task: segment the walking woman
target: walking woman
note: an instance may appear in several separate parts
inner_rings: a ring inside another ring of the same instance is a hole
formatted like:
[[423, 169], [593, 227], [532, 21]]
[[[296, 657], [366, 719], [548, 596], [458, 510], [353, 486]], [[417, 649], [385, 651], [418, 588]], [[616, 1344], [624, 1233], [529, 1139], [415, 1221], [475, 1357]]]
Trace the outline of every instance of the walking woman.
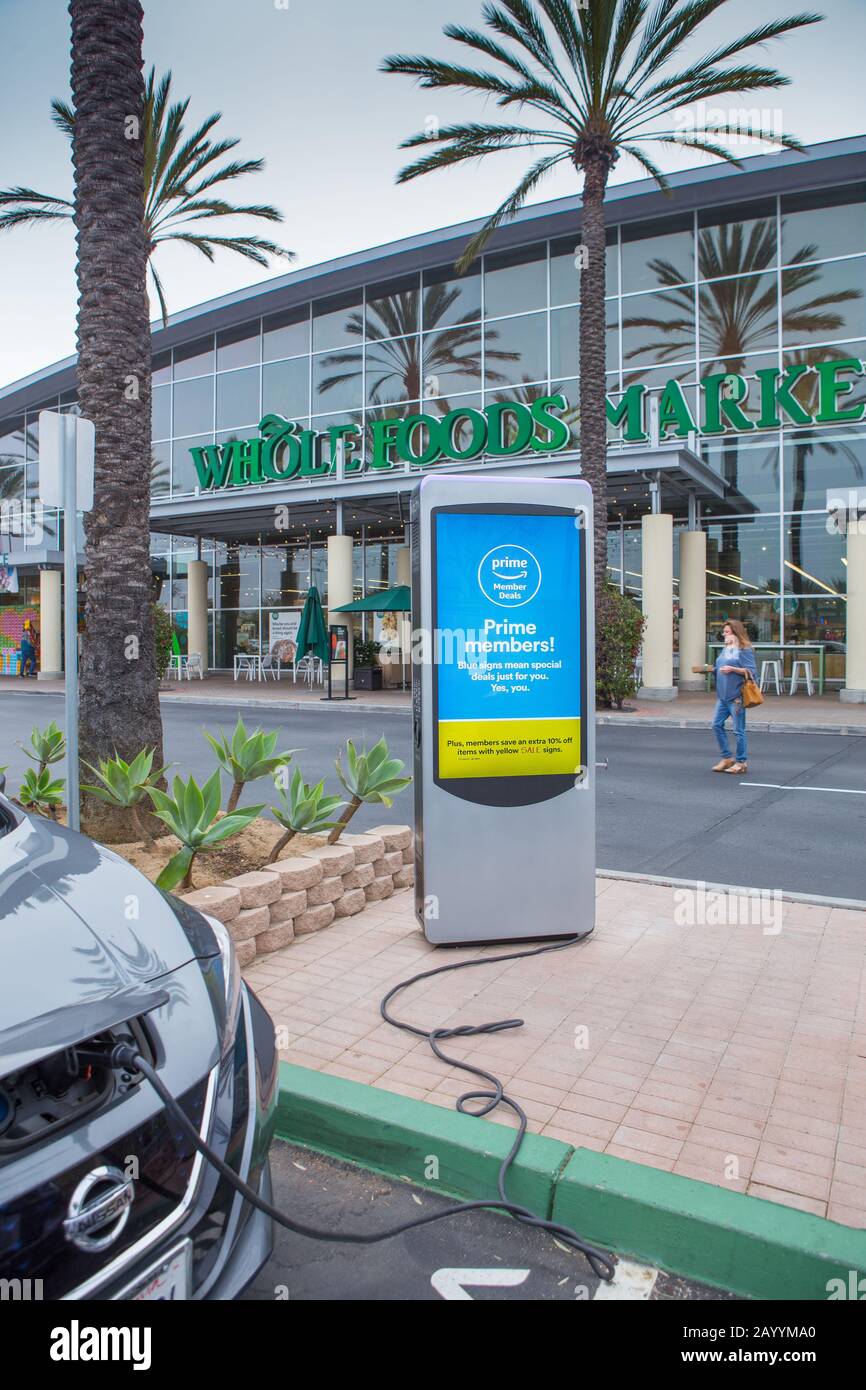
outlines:
[[[742, 696], [743, 688], [747, 675], [757, 682], [757, 668], [750, 640], [744, 624], [738, 620], [730, 619], [725, 624], [723, 631], [724, 648], [716, 659], [715, 667], [694, 668], [698, 670], [715, 671], [717, 701], [712, 725], [722, 757], [713, 768], [713, 772], [743, 775], [748, 771], [747, 760], [746, 712]], [[732, 720], [736, 741], [735, 758], [731, 757], [726, 726], [728, 718]]]

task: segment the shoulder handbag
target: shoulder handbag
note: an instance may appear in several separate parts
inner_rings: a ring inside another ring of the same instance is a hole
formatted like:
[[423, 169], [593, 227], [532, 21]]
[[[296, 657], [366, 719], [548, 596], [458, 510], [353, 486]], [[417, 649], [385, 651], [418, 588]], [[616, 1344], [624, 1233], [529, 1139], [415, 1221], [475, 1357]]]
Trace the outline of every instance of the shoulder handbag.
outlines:
[[751, 675], [747, 674], [743, 682], [742, 695], [743, 704], [745, 708], [761, 705], [764, 701], [764, 697], [757, 683]]

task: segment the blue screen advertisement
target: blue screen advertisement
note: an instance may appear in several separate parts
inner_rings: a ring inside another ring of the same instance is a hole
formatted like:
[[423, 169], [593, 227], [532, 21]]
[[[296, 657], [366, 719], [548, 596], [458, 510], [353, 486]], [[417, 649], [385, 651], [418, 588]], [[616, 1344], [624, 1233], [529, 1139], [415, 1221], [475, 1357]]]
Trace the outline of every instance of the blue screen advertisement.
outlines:
[[438, 779], [576, 775], [581, 767], [582, 676], [581, 516], [575, 514], [440, 510], [435, 514], [437, 663]]

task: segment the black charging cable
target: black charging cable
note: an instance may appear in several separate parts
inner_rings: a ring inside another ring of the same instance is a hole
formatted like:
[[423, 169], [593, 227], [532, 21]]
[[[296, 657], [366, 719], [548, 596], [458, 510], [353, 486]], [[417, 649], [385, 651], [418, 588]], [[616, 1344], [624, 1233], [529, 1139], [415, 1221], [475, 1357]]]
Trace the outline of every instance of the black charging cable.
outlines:
[[[488, 1209], [504, 1211], [521, 1222], [542, 1229], [585, 1256], [597, 1277], [609, 1281], [615, 1276], [613, 1258], [582, 1241], [570, 1228], [536, 1216], [531, 1210], [507, 1199], [504, 1180], [517, 1154], [527, 1127], [526, 1115], [517, 1102], [506, 1095], [500, 1082], [486, 1071], [445, 1055], [437, 1045], [440, 1038], [492, 1033], [523, 1025], [523, 1020], [511, 1019], [482, 1025], [425, 1031], [391, 1017], [386, 1005], [398, 992], [423, 979], [452, 970], [529, 957], [575, 944], [590, 933], [585, 933], [523, 952], [456, 962], [415, 976], [393, 987], [379, 1005], [383, 1017], [390, 1025], [429, 1039], [432, 1049], [444, 1062], [464, 1069], [488, 1081], [493, 1090], [469, 1092], [459, 1098], [456, 1106], [462, 1113], [484, 1115], [501, 1103], [509, 1105], [518, 1117], [518, 1128], [514, 1144], [501, 1165], [498, 1183], [500, 1198], [457, 1202], [443, 1210], [422, 1216], [377, 1233], [327, 1231], [293, 1220], [259, 1195], [218, 1155], [202, 1137], [150, 1063], [131, 1044], [117, 1043], [103, 1058], [112, 1068], [140, 1072], [149, 1082], [189, 1141], [245, 1200], [290, 1232], [315, 1240], [362, 1245], [374, 1244], [464, 1212]], [[465, 1110], [465, 1101], [483, 1099], [484, 1106], [475, 1112]]]

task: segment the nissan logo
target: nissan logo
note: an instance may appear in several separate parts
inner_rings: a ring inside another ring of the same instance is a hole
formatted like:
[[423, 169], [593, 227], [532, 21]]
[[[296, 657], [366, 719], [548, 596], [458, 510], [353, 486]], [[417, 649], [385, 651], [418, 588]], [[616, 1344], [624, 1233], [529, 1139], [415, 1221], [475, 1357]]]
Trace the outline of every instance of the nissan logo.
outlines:
[[88, 1252], [98, 1252], [106, 1249], [119, 1237], [127, 1222], [134, 1197], [134, 1185], [132, 1179], [113, 1166], [106, 1165], [91, 1170], [77, 1185], [69, 1203], [68, 1214], [63, 1224], [65, 1238], [79, 1249]]

